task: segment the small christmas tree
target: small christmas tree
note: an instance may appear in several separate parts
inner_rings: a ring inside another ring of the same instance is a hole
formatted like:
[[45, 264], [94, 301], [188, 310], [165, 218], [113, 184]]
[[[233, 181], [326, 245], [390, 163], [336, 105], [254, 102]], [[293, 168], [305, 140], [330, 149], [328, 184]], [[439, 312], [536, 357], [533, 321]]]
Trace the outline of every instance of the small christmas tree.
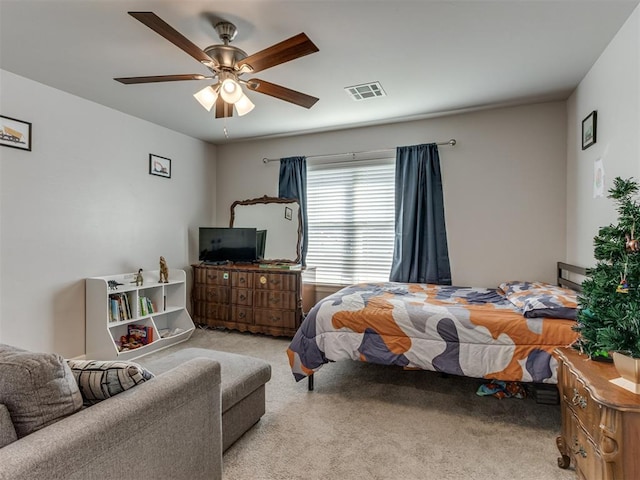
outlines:
[[609, 352], [618, 351], [640, 359], [640, 242], [636, 238], [636, 226], [640, 231], [640, 206], [635, 197], [639, 189], [638, 183], [631, 178], [626, 181], [617, 176], [608, 196], [617, 203], [618, 219], [617, 223], [599, 229], [598, 235], [594, 239], [594, 255], [597, 262], [595, 268], [587, 269], [587, 276], [582, 285], [584, 290], [578, 299], [580, 309], [577, 316], [578, 324], [576, 328], [581, 334], [577, 347], [593, 358], [601, 356], [607, 357]]

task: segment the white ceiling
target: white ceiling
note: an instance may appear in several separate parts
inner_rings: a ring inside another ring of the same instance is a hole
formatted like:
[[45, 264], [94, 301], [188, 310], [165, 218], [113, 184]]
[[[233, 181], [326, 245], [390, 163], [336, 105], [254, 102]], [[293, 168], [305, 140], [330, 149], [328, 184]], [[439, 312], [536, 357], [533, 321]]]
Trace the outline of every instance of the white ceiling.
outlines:
[[[640, 0], [477, 0], [411, 1], [237, 0], [233, 1], [65, 0], [0, 0], [0, 68], [202, 140], [218, 143], [258, 137], [326, 130], [419, 118], [458, 110], [567, 98], [635, 8]], [[251, 54], [304, 31], [318, 47], [320, 52], [259, 72], [259, 78], [321, 98], [310, 110], [253, 91], [248, 94], [257, 107], [246, 116], [215, 120], [191, 95], [208, 84], [204, 80], [123, 86], [112, 78], [118, 77], [210, 72], [193, 58], [127, 14], [127, 11], [152, 11], [201, 48], [220, 42], [211, 24], [212, 16], [233, 22], [240, 30], [232, 44]], [[344, 87], [379, 80], [388, 96], [356, 103], [345, 93]]]

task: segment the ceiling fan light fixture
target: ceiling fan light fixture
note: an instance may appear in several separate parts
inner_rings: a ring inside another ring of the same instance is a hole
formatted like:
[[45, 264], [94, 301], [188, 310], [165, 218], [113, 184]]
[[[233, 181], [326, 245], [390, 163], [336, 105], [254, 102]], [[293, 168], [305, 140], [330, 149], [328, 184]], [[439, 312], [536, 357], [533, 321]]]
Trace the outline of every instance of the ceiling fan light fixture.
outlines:
[[235, 104], [244, 94], [241, 87], [234, 79], [230, 78], [226, 78], [221, 85], [220, 94], [224, 101], [231, 104]]
[[255, 106], [247, 96], [243, 93], [239, 100], [235, 103], [235, 107], [237, 112], [240, 117], [252, 111]]
[[207, 111], [211, 111], [212, 107], [215, 105], [218, 95], [217, 91], [212, 86], [208, 86], [203, 89], [197, 92], [193, 95], [196, 99]]

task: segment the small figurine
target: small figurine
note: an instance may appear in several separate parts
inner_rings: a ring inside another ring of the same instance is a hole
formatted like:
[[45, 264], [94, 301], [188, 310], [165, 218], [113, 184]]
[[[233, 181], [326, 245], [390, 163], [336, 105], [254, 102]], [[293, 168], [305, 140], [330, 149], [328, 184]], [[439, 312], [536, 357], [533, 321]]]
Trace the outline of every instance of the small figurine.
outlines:
[[631, 236], [625, 234], [626, 244], [625, 242], [626, 250], [629, 252], [638, 252], [640, 249], [640, 243], [637, 239], [633, 238], [633, 232]]
[[162, 256], [160, 256], [160, 262], [159, 279], [159, 283], [168, 283], [169, 281], [169, 272], [165, 258]]
[[618, 286], [616, 290], [617, 293], [622, 293], [627, 294], [629, 291], [629, 287], [627, 282], [625, 281], [627, 280], [622, 280]]
[[108, 288], [111, 290], [117, 290], [118, 286], [124, 285], [122, 284], [124, 283], [120, 283], [114, 280], [110, 280], [106, 283], [108, 283]]
[[131, 282], [134, 283], [135, 283], [136, 286], [142, 286], [143, 284], [143, 277], [142, 273], [143, 269], [141, 268], [140, 268], [135, 276], [135, 282]]

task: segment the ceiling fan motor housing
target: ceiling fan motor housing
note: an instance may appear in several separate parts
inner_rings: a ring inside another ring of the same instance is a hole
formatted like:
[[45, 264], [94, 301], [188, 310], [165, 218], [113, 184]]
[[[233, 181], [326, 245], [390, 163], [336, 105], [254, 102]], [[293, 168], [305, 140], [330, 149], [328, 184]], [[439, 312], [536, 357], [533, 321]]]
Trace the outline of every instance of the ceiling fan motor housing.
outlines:
[[248, 56], [244, 51], [236, 47], [228, 45], [212, 45], [204, 49], [204, 52], [217, 62], [223, 69], [233, 70], [234, 65]]

